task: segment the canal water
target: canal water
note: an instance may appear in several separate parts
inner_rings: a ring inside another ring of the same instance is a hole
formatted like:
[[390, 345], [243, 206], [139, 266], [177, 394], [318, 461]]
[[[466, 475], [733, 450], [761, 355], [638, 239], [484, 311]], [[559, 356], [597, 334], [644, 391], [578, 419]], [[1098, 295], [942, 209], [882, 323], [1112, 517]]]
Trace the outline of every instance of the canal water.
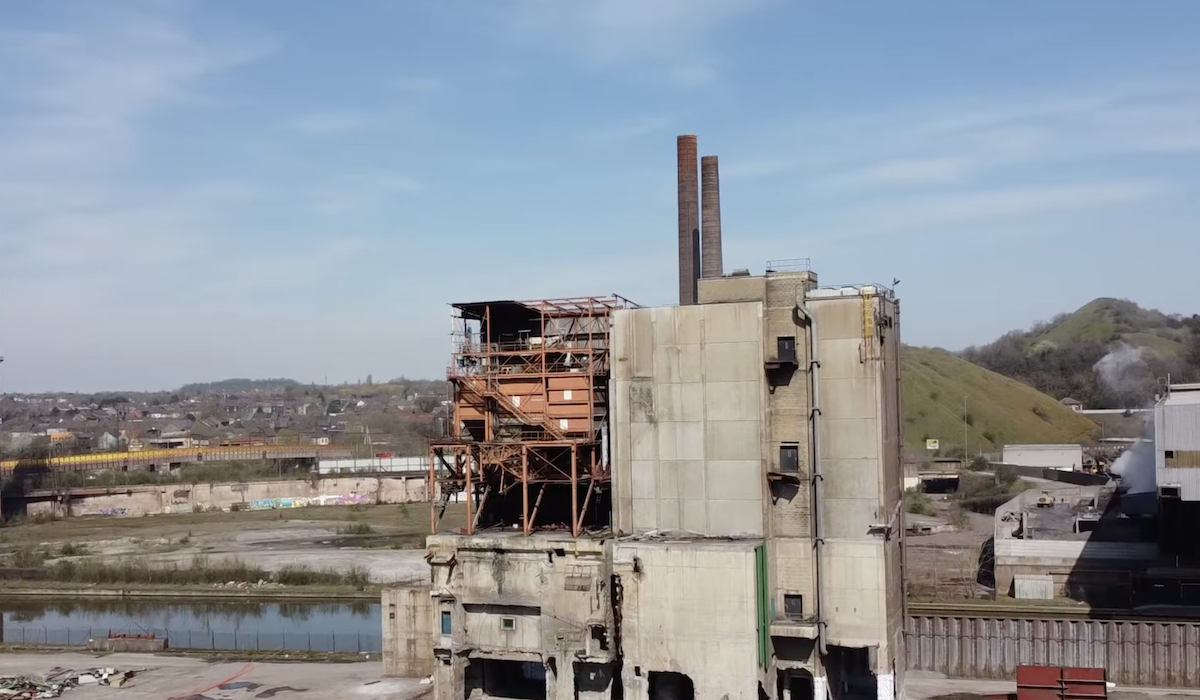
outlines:
[[311, 651], [324, 652], [382, 652], [380, 604], [372, 601], [351, 602], [275, 601], [266, 602], [130, 599], [57, 600], [9, 599], [0, 601], [3, 642], [13, 644], [46, 645], [85, 645], [88, 639], [121, 633], [166, 636], [170, 648], [183, 649]]

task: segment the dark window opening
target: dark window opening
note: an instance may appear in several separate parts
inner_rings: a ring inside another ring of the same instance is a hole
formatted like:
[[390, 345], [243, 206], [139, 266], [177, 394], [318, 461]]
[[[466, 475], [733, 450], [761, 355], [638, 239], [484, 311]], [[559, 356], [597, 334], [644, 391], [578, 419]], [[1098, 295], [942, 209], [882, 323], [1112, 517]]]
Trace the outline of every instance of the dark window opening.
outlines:
[[441, 634], [446, 635], [450, 635], [452, 632], [452, 617], [450, 611], [441, 611]]
[[1168, 459], [1172, 459], [1175, 455], [1173, 450], [1165, 450], [1164, 453], [1164, 457]]
[[799, 472], [799, 449], [798, 445], [785, 445], [780, 446], [779, 465], [780, 472], [786, 474], [795, 474]]
[[476, 658], [470, 659], [464, 674], [464, 698], [470, 698], [481, 690], [483, 696], [491, 698], [510, 698], [516, 700], [544, 700], [546, 696], [546, 668], [540, 663]]
[[813, 679], [808, 675], [791, 674], [788, 679], [788, 689], [791, 700], [814, 700], [814, 690]]
[[799, 594], [784, 594], [783, 598], [784, 606], [784, 614], [787, 619], [798, 620], [803, 619], [804, 615], [803, 600], [803, 596]]
[[649, 700], [695, 700], [695, 690], [692, 680], [684, 674], [675, 672], [660, 672], [652, 671], [648, 674], [649, 694]]
[[509, 617], [502, 617], [500, 621], [500, 626], [502, 630], [506, 631], [510, 631], [515, 630], [515, 618]]
[[781, 363], [797, 364], [796, 341], [796, 337], [777, 337], [777, 361]]
[[608, 637], [605, 628], [601, 626], [591, 626], [591, 639], [597, 643], [597, 648], [601, 651], [608, 651]]

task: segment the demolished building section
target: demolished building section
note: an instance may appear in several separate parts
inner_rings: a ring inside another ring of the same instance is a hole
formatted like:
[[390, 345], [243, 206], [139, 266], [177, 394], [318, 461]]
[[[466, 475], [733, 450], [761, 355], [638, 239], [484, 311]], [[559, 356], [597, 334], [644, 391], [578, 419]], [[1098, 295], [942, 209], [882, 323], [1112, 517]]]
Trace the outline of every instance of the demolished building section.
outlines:
[[[389, 618], [428, 617], [432, 655], [402, 668], [429, 668], [436, 698], [728, 698], [798, 700], [868, 696], [880, 700], [903, 697], [902, 496], [898, 301], [882, 284], [821, 288], [805, 260], [773, 261], [764, 275], [721, 274], [717, 247], [721, 236], [692, 236], [691, 152], [695, 139], [680, 139], [681, 305], [642, 309], [621, 300], [572, 306], [506, 302], [456, 306], [456, 318], [475, 323], [458, 336], [450, 377], [455, 386], [454, 434], [431, 447], [442, 494], [461, 491], [469, 512], [466, 532], [432, 534], [427, 542], [432, 584], [424, 596], [387, 594], [401, 605]], [[587, 407], [563, 414], [562, 404], [587, 389]], [[715, 160], [703, 192], [716, 192]], [[707, 207], [704, 225], [720, 216]]]

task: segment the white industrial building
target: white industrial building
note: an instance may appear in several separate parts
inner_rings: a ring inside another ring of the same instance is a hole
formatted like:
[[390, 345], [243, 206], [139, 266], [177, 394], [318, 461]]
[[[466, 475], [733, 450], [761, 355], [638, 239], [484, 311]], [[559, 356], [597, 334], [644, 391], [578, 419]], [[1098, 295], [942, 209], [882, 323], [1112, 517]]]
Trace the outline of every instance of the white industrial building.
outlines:
[[1083, 449], [1081, 445], [1075, 444], [1019, 444], [1015, 445], [1004, 445], [1002, 453], [1002, 463], [1010, 465], [1056, 469], [1066, 471], [1081, 471], [1083, 463]]

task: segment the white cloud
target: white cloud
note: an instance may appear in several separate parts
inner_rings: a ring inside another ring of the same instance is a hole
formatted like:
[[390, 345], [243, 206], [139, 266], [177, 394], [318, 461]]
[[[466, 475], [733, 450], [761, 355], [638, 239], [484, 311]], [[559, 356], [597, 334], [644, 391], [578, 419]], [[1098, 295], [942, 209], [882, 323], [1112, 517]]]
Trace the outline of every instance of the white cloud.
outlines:
[[[205, 93], [211, 79], [266, 55], [275, 48], [273, 42], [213, 43], [200, 38], [165, 14], [170, 5], [147, 5], [147, 11], [110, 9], [96, 25], [71, 14], [63, 28], [53, 32], [7, 27], [0, 38], [0, 89], [7, 99], [0, 106], [0, 246], [0, 298], [26, 302], [0, 306], [0, 326], [11, 362], [21, 364], [21, 380], [42, 385], [103, 382], [107, 364], [132, 347], [164, 342], [164, 319], [181, 312], [189, 298], [188, 278], [221, 277], [222, 244], [210, 214], [230, 202], [254, 196], [254, 190], [236, 181], [182, 182], [186, 167], [169, 171], [170, 178], [144, 169], [155, 118], [183, 105], [193, 110], [213, 105]], [[82, 336], [93, 351], [85, 364], [77, 360]], [[107, 344], [114, 329], [119, 329], [126, 345]]]
[[349, 111], [330, 111], [299, 116], [288, 121], [287, 126], [290, 130], [309, 135], [341, 135], [359, 131], [376, 126], [379, 122], [379, 116], [363, 112]]
[[645, 77], [658, 77], [683, 85], [710, 83], [716, 76], [712, 35], [739, 17], [757, 10], [776, 0], [570, 0], [513, 0], [511, 12], [505, 12], [503, 16], [510, 34], [527, 45], [572, 56], [594, 67], [626, 67]]
[[391, 85], [397, 90], [409, 92], [435, 92], [443, 90], [447, 87], [446, 81], [438, 77], [409, 75], [396, 78], [391, 81]]
[[608, 145], [637, 139], [661, 132], [672, 123], [672, 117], [660, 115], [633, 119], [599, 129], [587, 135], [587, 140], [594, 143]]

